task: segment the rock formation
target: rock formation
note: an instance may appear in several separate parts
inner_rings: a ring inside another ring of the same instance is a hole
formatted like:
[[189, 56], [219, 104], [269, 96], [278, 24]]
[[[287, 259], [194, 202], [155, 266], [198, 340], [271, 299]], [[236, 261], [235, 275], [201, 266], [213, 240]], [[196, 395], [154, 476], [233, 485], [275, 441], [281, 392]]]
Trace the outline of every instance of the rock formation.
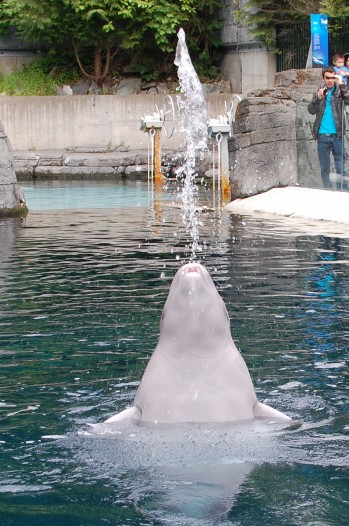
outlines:
[[321, 81], [321, 70], [317, 69], [308, 70], [291, 70], [277, 74], [275, 78], [275, 87], [252, 92], [238, 105], [233, 131], [233, 136], [229, 141], [230, 170], [233, 199], [254, 195], [276, 187], [298, 185], [322, 188], [315, 143], [313, 139], [311, 129], [314, 118], [307, 111], [308, 104]]
[[229, 145], [232, 181], [232, 198], [246, 197], [266, 191], [274, 187], [291, 185], [297, 182], [296, 118], [296, 112], [295, 103], [283, 93], [283, 98], [278, 98], [273, 94], [266, 93], [265, 96], [246, 98], [239, 105], [234, 128], [234, 135]]
[[5, 133], [2, 123], [0, 122], [0, 216], [11, 215], [24, 215], [28, 212], [23, 193], [17, 184], [16, 174], [14, 168], [12, 149], [9, 141]]

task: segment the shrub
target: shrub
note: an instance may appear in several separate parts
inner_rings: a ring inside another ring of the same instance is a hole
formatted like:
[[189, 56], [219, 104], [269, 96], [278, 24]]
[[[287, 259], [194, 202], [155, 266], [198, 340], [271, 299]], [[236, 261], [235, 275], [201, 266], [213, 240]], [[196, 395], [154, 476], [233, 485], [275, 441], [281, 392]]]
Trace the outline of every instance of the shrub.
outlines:
[[49, 62], [45, 57], [41, 57], [32, 63], [25, 66], [22, 71], [14, 71], [9, 76], [0, 78], [0, 93], [4, 93], [8, 95], [19, 96], [43, 96], [56, 95], [56, 87], [60, 85], [68, 84], [76, 81], [79, 77], [77, 71], [71, 70], [61, 70], [54, 68], [48, 71]]

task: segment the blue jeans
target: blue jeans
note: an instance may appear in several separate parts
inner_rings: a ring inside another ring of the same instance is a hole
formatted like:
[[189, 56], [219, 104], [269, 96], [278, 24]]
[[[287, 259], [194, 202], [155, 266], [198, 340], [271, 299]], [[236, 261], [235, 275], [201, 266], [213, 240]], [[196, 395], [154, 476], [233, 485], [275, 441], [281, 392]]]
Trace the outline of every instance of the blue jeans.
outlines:
[[321, 171], [321, 175], [325, 189], [330, 187], [329, 179], [330, 165], [330, 153], [332, 152], [335, 165], [336, 171], [339, 174], [345, 175], [344, 156], [344, 143], [343, 138], [339, 137], [336, 135], [319, 134], [317, 148]]

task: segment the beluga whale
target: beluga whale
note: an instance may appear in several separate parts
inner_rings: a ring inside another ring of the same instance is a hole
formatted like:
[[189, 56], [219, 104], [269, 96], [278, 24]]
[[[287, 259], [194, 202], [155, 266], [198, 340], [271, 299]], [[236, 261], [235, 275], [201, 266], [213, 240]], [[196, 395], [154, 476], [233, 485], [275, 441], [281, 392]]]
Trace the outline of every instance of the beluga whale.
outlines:
[[291, 421], [287, 415], [257, 400], [252, 381], [246, 364], [235, 344], [231, 335], [229, 317], [223, 300], [219, 294], [207, 269], [199, 263], [194, 262], [183, 265], [174, 276], [161, 318], [158, 343], [145, 369], [132, 406], [105, 420], [105, 424], [130, 419], [140, 423], [214, 423], [243, 421], [258, 418], [266, 418], [276, 421]]

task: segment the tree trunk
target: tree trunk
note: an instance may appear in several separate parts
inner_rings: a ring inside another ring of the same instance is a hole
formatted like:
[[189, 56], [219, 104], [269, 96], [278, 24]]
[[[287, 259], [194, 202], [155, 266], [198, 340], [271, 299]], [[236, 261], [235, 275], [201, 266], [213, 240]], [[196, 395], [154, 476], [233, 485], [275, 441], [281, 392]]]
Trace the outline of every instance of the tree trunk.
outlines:
[[97, 46], [95, 47], [94, 62], [94, 79], [98, 87], [102, 88], [102, 57], [101, 48]]
[[102, 50], [99, 46], [95, 48], [94, 69], [94, 79], [98, 87], [102, 88], [104, 82], [108, 74], [110, 67], [110, 62], [111, 56], [110, 47], [108, 46], [105, 51], [106, 51], [106, 55], [103, 66]]
[[94, 56], [94, 70], [93, 74], [88, 73], [83, 66], [80, 59], [77, 47], [73, 39], [73, 44], [76, 58], [78, 65], [82, 73], [89, 79], [95, 81], [99, 89], [102, 90], [103, 84], [109, 72], [111, 59], [117, 53], [117, 49], [113, 55], [111, 55], [111, 51], [108, 45], [105, 50], [106, 54], [104, 65], [103, 66], [102, 49], [99, 45], [95, 47]]

